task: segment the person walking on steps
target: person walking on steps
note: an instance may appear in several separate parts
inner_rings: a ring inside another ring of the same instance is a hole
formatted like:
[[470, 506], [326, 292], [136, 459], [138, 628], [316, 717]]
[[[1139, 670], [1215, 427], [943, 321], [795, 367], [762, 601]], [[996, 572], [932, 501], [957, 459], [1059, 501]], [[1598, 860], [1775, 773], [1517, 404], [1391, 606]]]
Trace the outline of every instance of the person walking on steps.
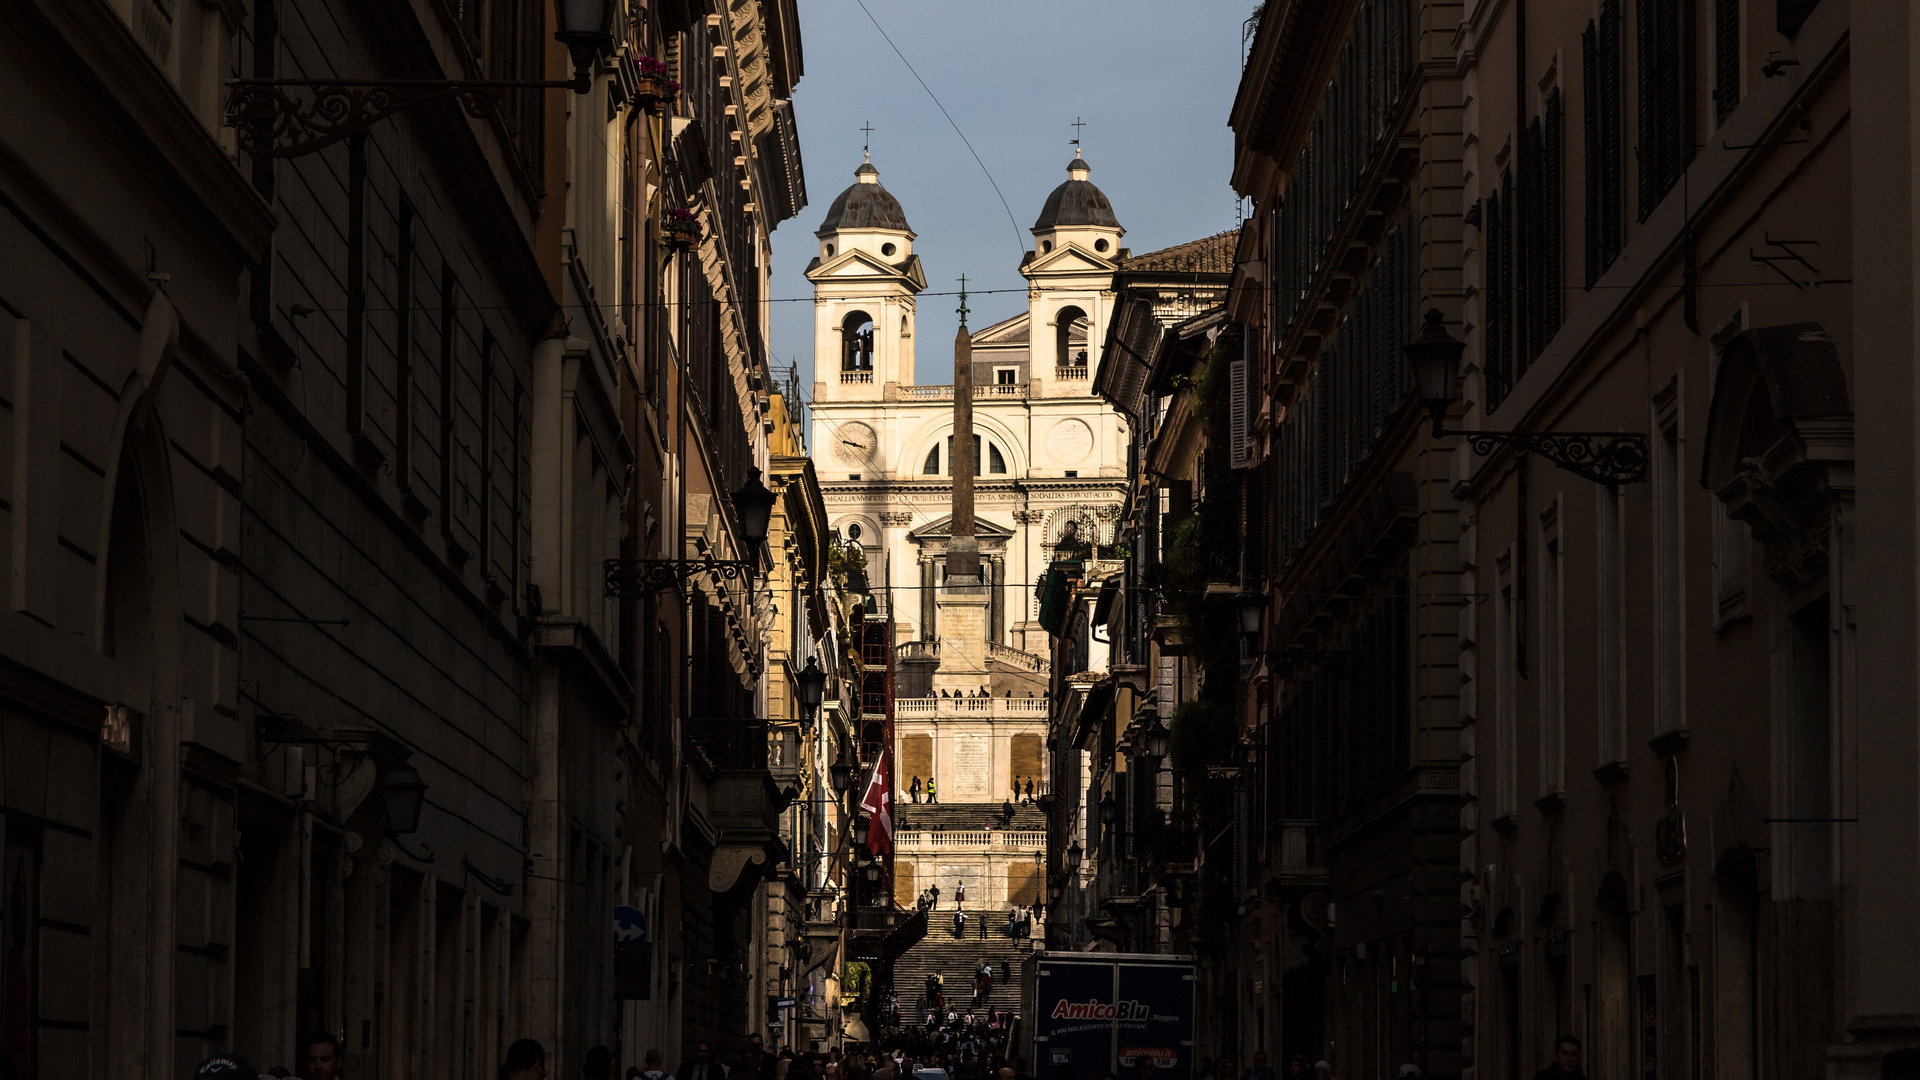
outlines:
[[926, 802], [929, 804], [937, 804], [937, 798], [935, 781], [933, 777], [929, 777], [926, 782], [925, 786]]

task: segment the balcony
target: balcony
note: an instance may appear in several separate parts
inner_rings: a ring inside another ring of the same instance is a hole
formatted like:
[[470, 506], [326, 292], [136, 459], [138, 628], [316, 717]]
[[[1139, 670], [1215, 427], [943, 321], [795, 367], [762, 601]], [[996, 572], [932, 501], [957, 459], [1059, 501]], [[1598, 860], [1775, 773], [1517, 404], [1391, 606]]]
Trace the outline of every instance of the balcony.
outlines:
[[1004, 852], [1040, 852], [1046, 849], [1046, 832], [1041, 830], [932, 831], [916, 830], [903, 830], [896, 833], [894, 839], [897, 847], [901, 852], [953, 854]]
[[1268, 882], [1271, 888], [1285, 895], [1324, 887], [1330, 881], [1325, 862], [1321, 830], [1318, 821], [1289, 819], [1277, 822], [1274, 828], [1275, 843], [1272, 852], [1273, 878]]
[[940, 654], [940, 645], [938, 641], [915, 640], [902, 643], [896, 646], [896, 660], [900, 662], [921, 661], [938, 661]]
[[1049, 714], [1049, 698], [973, 697], [932, 697], [923, 698], [895, 699], [895, 716], [900, 719], [946, 717], [999, 718], [1046, 718]]
[[[951, 401], [954, 396], [954, 387], [950, 385], [930, 386], [904, 386], [895, 388], [898, 400], [915, 401]], [[1030, 396], [1028, 383], [1000, 384], [975, 384], [973, 391], [974, 399], [1025, 399]]]
[[1084, 380], [1088, 379], [1089, 367], [1083, 363], [1074, 365], [1064, 365], [1056, 367], [1056, 380]]
[[840, 383], [845, 384], [871, 384], [873, 380], [873, 372], [869, 370], [852, 370], [840, 372]]
[[[709, 767], [706, 778], [708, 816], [717, 836], [709, 873], [709, 888], [720, 894], [758, 882], [765, 872], [788, 857], [780, 835], [779, 816], [789, 802], [797, 780], [798, 743], [790, 729], [777, 735], [763, 720], [688, 719], [689, 742]], [[775, 782], [774, 754], [780, 754], [780, 773], [793, 779], [785, 784]]]

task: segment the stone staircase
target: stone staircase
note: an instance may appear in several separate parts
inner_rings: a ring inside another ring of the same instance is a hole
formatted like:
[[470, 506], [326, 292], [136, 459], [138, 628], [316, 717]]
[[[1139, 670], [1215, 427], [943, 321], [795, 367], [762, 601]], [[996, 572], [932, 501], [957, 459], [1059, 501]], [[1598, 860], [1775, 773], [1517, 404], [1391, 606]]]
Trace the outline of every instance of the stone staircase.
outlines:
[[[938, 911], [932, 912], [926, 936], [893, 963], [893, 989], [899, 996], [903, 1021], [914, 1024], [925, 1018], [924, 993], [927, 975], [935, 972], [944, 977], [948, 1007], [963, 1015], [970, 1011], [981, 1014], [990, 1008], [1006, 1012], [1019, 1010], [1018, 972], [1031, 942], [1027, 939], [1011, 939], [1006, 936], [1007, 912], [969, 911], [965, 938], [955, 938], [952, 926], [952, 904], [946, 901]], [[973, 973], [983, 959], [993, 963], [994, 984], [987, 999], [977, 1006], [972, 1003]], [[985, 937], [980, 931], [985, 922]]]

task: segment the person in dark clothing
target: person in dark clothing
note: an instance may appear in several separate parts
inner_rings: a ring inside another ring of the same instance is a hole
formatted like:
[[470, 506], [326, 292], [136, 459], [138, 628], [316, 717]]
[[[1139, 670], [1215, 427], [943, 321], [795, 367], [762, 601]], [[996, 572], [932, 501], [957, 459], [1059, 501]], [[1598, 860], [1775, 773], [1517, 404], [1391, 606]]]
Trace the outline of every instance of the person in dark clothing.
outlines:
[[597, 1045], [589, 1049], [583, 1060], [582, 1069], [583, 1080], [612, 1080], [613, 1060], [611, 1050], [603, 1045]]
[[693, 1058], [683, 1061], [674, 1074], [676, 1080], [725, 1080], [729, 1070], [725, 1066], [714, 1060], [710, 1045], [703, 1040], [695, 1044]]
[[1536, 1073], [1535, 1080], [1586, 1080], [1582, 1068], [1582, 1045], [1579, 1039], [1570, 1035], [1563, 1035], [1556, 1041], [1554, 1061]]

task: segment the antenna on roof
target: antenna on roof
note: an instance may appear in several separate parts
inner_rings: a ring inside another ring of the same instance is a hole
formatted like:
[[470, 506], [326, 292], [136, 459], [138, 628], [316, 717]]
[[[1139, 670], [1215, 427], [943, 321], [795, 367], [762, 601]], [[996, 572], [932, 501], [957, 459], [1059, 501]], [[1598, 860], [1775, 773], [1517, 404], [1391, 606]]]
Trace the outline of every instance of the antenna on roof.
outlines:
[[966, 286], [968, 279], [963, 273], [958, 280], [960, 284], [959, 305], [957, 312], [960, 318], [960, 325], [964, 328], [967, 324], [967, 317], [969, 313], [969, 308], [967, 304], [967, 295]]
[[863, 155], [866, 161], [870, 164], [870, 140], [871, 132], [874, 130], [869, 119], [860, 130], [864, 132], [866, 137], [863, 146]]
[[1076, 120], [1070, 125], [1076, 130], [1076, 134], [1074, 138], [1070, 140], [1070, 144], [1075, 148], [1076, 159], [1080, 158], [1081, 154], [1081, 136], [1085, 123], [1080, 117], [1076, 116]]

